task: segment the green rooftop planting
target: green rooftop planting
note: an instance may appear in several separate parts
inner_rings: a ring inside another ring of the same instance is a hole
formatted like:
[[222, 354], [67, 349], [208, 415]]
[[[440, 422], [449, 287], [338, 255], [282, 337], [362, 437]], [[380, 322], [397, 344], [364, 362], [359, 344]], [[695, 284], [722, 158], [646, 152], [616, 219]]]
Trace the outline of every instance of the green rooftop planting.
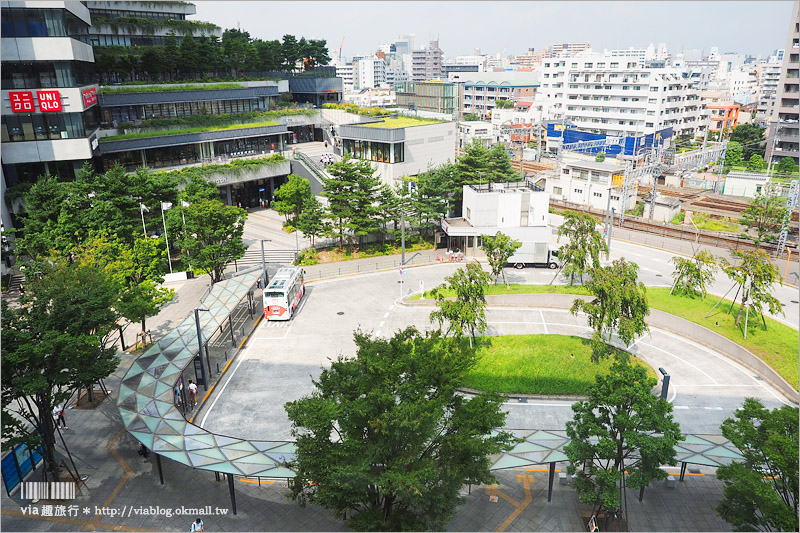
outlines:
[[236, 129], [259, 127], [277, 125], [281, 123], [274, 121], [266, 121], [262, 122], [234, 124], [225, 126], [216, 126], [200, 127], [159, 131], [147, 131], [143, 132], [129, 133], [101, 138], [100, 143], [105, 142], [143, 138], [157, 137], [175, 135], [213, 131], [220, 131]]
[[219, 173], [228, 172], [238, 175], [249, 170], [254, 170], [261, 167], [274, 165], [288, 161], [287, 159], [280, 154], [274, 154], [269, 156], [251, 159], [238, 159], [226, 164], [215, 164], [183, 168], [178, 170], [164, 171], [159, 171], [152, 173], [159, 175], [169, 175], [177, 178], [179, 183], [186, 183], [193, 180], [200, 179], [208, 179]]
[[406, 116], [399, 116], [396, 118], [387, 118], [380, 122], [361, 124], [357, 124], [358, 126], [389, 129], [403, 128], [447, 122], [443, 120], [428, 119]]
[[374, 107], [364, 108], [354, 104], [323, 103], [322, 107], [328, 109], [333, 109], [342, 110], [350, 113], [368, 116], [384, 116], [388, 115], [388, 111], [386, 109], [379, 107]]
[[188, 84], [178, 85], [128, 85], [109, 87], [101, 87], [98, 93], [105, 94], [138, 93], [151, 93], [181, 91], [216, 90], [229, 89], [236, 89], [247, 88], [246, 85], [239, 83], [215, 83], [207, 85]]

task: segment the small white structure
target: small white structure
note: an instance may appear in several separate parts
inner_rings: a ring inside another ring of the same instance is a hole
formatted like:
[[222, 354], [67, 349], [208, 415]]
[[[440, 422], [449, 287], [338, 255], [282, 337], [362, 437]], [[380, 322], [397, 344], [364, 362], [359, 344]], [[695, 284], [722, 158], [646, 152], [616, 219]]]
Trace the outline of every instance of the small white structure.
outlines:
[[489, 148], [495, 143], [495, 137], [491, 123], [484, 121], [463, 121], [459, 123], [459, 148], [463, 149], [477, 139], [484, 147]]
[[764, 174], [737, 172], [730, 172], [727, 176], [723, 186], [722, 194], [726, 195], [742, 197], [753, 198], [761, 191], [769, 180], [768, 175]]
[[463, 217], [441, 220], [441, 226], [448, 239], [448, 248], [458, 248], [467, 252], [475, 252], [481, 245], [481, 236], [486, 235], [494, 235], [499, 231], [514, 239], [522, 241], [552, 242], [552, 232], [547, 223], [547, 216], [549, 208], [549, 196], [545, 191], [539, 190], [527, 182], [513, 182], [509, 183], [463, 185]]
[[552, 198], [572, 203], [586, 205], [603, 210], [607, 209], [609, 192], [611, 197], [610, 205], [619, 213], [624, 209], [629, 210], [635, 207], [638, 187], [636, 183], [630, 183], [627, 198], [621, 199], [624, 182], [624, 167], [610, 162], [599, 162], [577, 158], [563, 161], [560, 170], [556, 175], [547, 179], [546, 190]]
[[[681, 199], [675, 197], [665, 196], [657, 194], [654, 207], [654, 213], [653, 220], [660, 222], [670, 222], [676, 215], [680, 213], [681, 207]], [[649, 216], [650, 210], [650, 206], [649, 202], [645, 202], [645, 207], [644, 212], [645, 216]]]

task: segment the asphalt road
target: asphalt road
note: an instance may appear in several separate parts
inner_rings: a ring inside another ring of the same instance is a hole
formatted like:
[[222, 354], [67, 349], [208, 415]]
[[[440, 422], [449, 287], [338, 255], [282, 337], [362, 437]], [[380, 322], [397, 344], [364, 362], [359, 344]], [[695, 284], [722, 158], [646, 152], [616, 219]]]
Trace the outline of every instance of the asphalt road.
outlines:
[[[200, 424], [207, 429], [218, 433], [260, 440], [291, 440], [290, 425], [283, 406], [285, 402], [300, 398], [313, 390], [312, 379], [339, 354], [353, 355], [355, 350], [352, 332], [357, 329], [377, 335], [388, 335], [411, 324], [421, 329], [430, 327], [428, 318], [431, 308], [406, 306], [399, 303], [400, 296], [436, 286], [460, 264], [442, 264], [408, 269], [402, 285], [397, 270], [310, 283], [303, 305], [292, 321], [285, 323], [261, 323], [226, 379], [224, 387], [202, 414]], [[781, 405], [781, 395], [749, 371], [718, 353], [668, 332], [654, 329], [651, 334], [639, 340], [630, 350], [655, 368], [666, 367], [672, 376], [669, 399], [675, 407], [675, 415], [685, 433], [717, 433], [721, 422], [742, 404], [744, 397], [758, 397], [770, 408]], [[590, 336], [584, 319], [555, 309], [490, 308], [487, 315], [490, 335], [550, 333]], [[507, 428], [560, 429], [572, 415], [569, 401], [530, 400], [524, 403], [508, 401]], [[554, 271], [532, 269], [521, 271], [509, 270], [507, 274], [512, 282], [547, 282]], [[657, 257], [646, 257], [645, 265], [664, 260]], [[653, 279], [667, 285], [652, 272]], [[617, 251], [626, 253], [622, 245]]]

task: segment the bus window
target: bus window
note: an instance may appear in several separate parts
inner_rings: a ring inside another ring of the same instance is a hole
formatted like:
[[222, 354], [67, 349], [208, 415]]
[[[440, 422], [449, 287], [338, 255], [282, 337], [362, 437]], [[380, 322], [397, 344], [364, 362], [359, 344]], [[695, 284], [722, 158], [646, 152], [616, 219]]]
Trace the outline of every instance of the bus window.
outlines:
[[281, 292], [265, 292], [264, 294], [264, 298], [283, 298], [284, 294]]

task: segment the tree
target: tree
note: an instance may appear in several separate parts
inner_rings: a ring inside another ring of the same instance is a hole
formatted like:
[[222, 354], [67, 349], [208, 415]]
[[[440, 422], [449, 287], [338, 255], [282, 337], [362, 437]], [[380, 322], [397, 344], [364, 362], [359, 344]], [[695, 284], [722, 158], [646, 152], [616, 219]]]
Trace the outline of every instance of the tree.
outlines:
[[242, 241], [244, 225], [247, 215], [246, 210], [233, 206], [227, 206], [217, 200], [207, 200], [193, 204], [185, 210], [186, 222], [186, 231], [184, 237], [179, 240], [179, 244], [191, 255], [194, 266], [208, 272], [213, 284], [221, 280], [225, 267], [233, 261], [242, 258], [247, 248]]
[[[734, 250], [733, 254], [741, 259], [738, 266], [729, 265], [723, 269], [730, 279], [738, 284], [737, 294], [742, 293], [741, 303], [736, 320], [735, 325], [739, 326], [743, 309], [748, 305], [763, 315], [762, 310], [765, 303], [772, 314], [783, 313], [780, 301], [771, 294], [772, 284], [776, 281], [780, 282], [780, 274], [778, 268], [770, 262], [770, 256], [762, 249], [754, 250]], [[747, 334], [747, 327], [744, 328], [744, 338]], [[764, 325], [766, 330], [766, 321]]]
[[497, 284], [499, 276], [502, 272], [504, 282], [508, 285], [503, 268], [507, 265], [508, 260], [522, 244], [521, 242], [513, 239], [499, 231], [493, 236], [483, 235], [481, 248], [487, 256], [494, 279], [494, 284]]
[[2, 301], [3, 326], [2, 335], [3, 352], [2, 393], [2, 448], [7, 451], [24, 442], [31, 449], [38, 449], [44, 460], [45, 480], [59, 481], [59, 461], [55, 452], [56, 443], [54, 421], [51, 413], [54, 407], [65, 402], [76, 389], [109, 376], [120, 362], [114, 347], [103, 348], [100, 341], [112, 327], [116, 327], [116, 314], [112, 309], [118, 293], [103, 272], [95, 266], [72, 262], [66, 256], [54, 255], [46, 260], [27, 265], [29, 270], [37, 273], [26, 280], [27, 294], [21, 298], [21, 306], [9, 307], [7, 299]]
[[726, 167], [735, 166], [740, 166], [743, 162], [743, 152], [742, 147], [739, 142], [733, 141], [729, 141], [727, 146], [724, 163]]
[[332, 178], [324, 178], [323, 193], [328, 199], [328, 216], [331, 220], [331, 235], [340, 241], [340, 247], [344, 246], [344, 238], [349, 232], [358, 236], [360, 245], [365, 235], [380, 228], [378, 217], [378, 209], [375, 203], [380, 183], [380, 179], [374, 176], [374, 170], [368, 161], [361, 161], [347, 157], [329, 166], [328, 171]]
[[765, 169], [765, 164], [762, 156], [758, 154], [754, 154], [750, 156], [747, 165], [747, 170], [753, 170], [757, 171]]
[[180, 58], [177, 39], [174, 32], [170, 31], [164, 38], [163, 52], [164, 62], [164, 67], [167, 69], [168, 79], [174, 79], [175, 71], [178, 65], [179, 58]]
[[286, 71], [291, 71], [295, 69], [297, 61], [301, 58], [301, 52], [298, 41], [294, 35], [285, 34], [282, 39], [281, 52], [283, 67]]
[[798, 166], [792, 157], [782, 157], [779, 161], [774, 170], [776, 173], [787, 174], [792, 174], [798, 172]]
[[605, 161], [606, 157], [606, 156], [605, 152], [601, 151], [599, 152], [598, 152], [595, 158], [596, 163], [597, 162], [601, 162]]
[[746, 398], [742, 408], [735, 411], [734, 418], [725, 419], [721, 427], [723, 435], [739, 449], [744, 458], [743, 462], [737, 461], [717, 468], [717, 477], [725, 483], [724, 498], [716, 509], [719, 515], [734, 526], [734, 531], [798, 531], [798, 440], [798, 408], [785, 405], [770, 411], [754, 398]]
[[305, 178], [295, 174], [289, 174], [287, 182], [280, 186], [275, 192], [275, 202], [273, 206], [279, 214], [284, 215], [288, 221], [291, 214], [291, 222], [293, 226], [297, 226], [298, 220], [303, 211], [304, 207], [310, 200], [312, 196], [310, 184]]
[[504, 145], [498, 143], [492, 146], [487, 155], [488, 171], [488, 179], [489, 183], [517, 181], [520, 179], [520, 174], [512, 168], [510, 157]]
[[717, 258], [708, 251], [704, 250], [689, 259], [683, 258], [679, 256], [674, 256], [670, 261], [675, 265], [675, 269], [671, 276], [675, 279], [670, 294], [674, 291], [681, 292], [693, 297], [699, 292], [704, 299], [707, 293], [706, 285], [712, 281], [718, 269], [718, 262], [727, 263], [723, 258]]
[[594, 331], [591, 343], [593, 352], [591, 360], [596, 361], [609, 355], [607, 343], [615, 331], [622, 342], [629, 346], [636, 336], [649, 331], [645, 318], [649, 313], [645, 285], [638, 281], [638, 265], [620, 259], [614, 261], [610, 266], [594, 268], [591, 273], [591, 279], [584, 285], [595, 298], [591, 302], [579, 298], [575, 299], [571, 308], [571, 314], [576, 315], [581, 311], [587, 314], [589, 325]]
[[478, 121], [480, 120], [480, 116], [478, 114], [472, 113], [464, 113], [463, 116], [462, 120], [465, 121]]
[[517, 441], [508, 432], [494, 430], [503, 425], [502, 397], [486, 393], [468, 399], [458, 392], [463, 376], [474, 364], [474, 353], [460, 351], [455, 340], [442, 337], [440, 331], [423, 334], [411, 327], [386, 340], [355, 332], [356, 358], [338, 357], [314, 384], [316, 388], [312, 394], [285, 404], [296, 443], [296, 456], [289, 465], [297, 475], [290, 482], [292, 497], [302, 505], [310, 503], [332, 510], [339, 518], [347, 513], [351, 529], [366, 531], [442, 530], [462, 500], [459, 493], [463, 485], [492, 483], [494, 479], [489, 470], [488, 455], [508, 450]]
[[558, 231], [558, 240], [564, 235], [569, 239], [569, 243], [559, 249], [559, 256], [562, 260], [564, 265], [563, 269], [564, 275], [569, 276], [569, 282], [571, 286], [575, 278], [582, 279], [583, 274], [591, 268], [598, 268], [600, 263], [599, 257], [601, 252], [607, 252], [608, 248], [603, 237], [597, 230], [598, 221], [590, 214], [567, 210], [564, 215], [564, 220]]
[[743, 160], [750, 160], [754, 154], [758, 154], [763, 158], [765, 147], [764, 134], [766, 130], [755, 124], [747, 123], [749, 124], [740, 124], [731, 130], [730, 140], [739, 143], [742, 148]]
[[234, 77], [247, 67], [248, 62], [251, 58], [252, 54], [256, 52], [255, 48], [251, 42], [250, 36], [248, 32], [237, 29], [228, 29], [224, 31], [222, 38], [222, 44], [229, 68], [232, 69]]
[[[778, 196], [776, 189], [767, 184], [756, 196], [742, 213], [741, 224], [747, 228], [747, 232], [742, 234], [742, 237], [752, 240], [758, 247], [763, 242], [776, 239], [787, 211], [784, 200]], [[749, 233], [755, 229], [755, 236]]]
[[179, 49], [179, 59], [180, 57], [179, 67], [181, 71], [181, 75], [185, 77], [189, 74], [193, 74], [204, 70], [204, 59], [199, 54], [199, 50], [196, 42], [191, 34], [183, 35]]
[[305, 238], [311, 238], [311, 245], [314, 246], [315, 238], [324, 235], [329, 231], [329, 224], [325, 217], [325, 210], [316, 197], [312, 195], [305, 205], [303, 211], [298, 218], [297, 229], [302, 232]]
[[454, 184], [458, 181], [456, 168], [454, 164], [448, 162], [417, 175], [416, 183], [411, 194], [411, 207], [416, 217], [421, 231], [428, 231], [432, 234], [434, 229], [453, 207], [453, 196]]
[[[489, 180], [489, 151], [476, 139], [464, 148], [464, 153], [460, 156], [456, 162], [456, 166], [458, 173], [459, 182], [457, 185], [458, 188], [465, 184], [477, 183]], [[460, 191], [455, 192], [460, 195]]]
[[514, 101], [509, 99], [496, 99], [495, 104], [497, 109], [513, 109], [515, 105]]
[[[485, 290], [490, 280], [489, 274], [483, 271], [479, 263], [475, 262], [460, 268], [452, 275], [445, 278], [446, 282], [432, 291], [436, 300], [437, 309], [430, 314], [431, 322], [438, 321], [440, 329], [446, 320], [448, 324], [447, 334], [453, 333], [457, 338], [463, 337], [465, 331], [469, 331], [469, 342], [471, 348], [476, 332], [482, 332], [486, 329], [485, 309], [486, 305]], [[449, 290], [455, 293], [455, 300], [447, 300], [442, 290]]]
[[677, 464], [675, 445], [683, 439], [678, 424], [673, 421], [672, 404], [655, 396], [651, 392], [658, 380], [648, 377], [645, 368], [640, 365], [631, 365], [626, 361], [614, 361], [608, 375], [597, 375], [595, 384], [590, 388], [587, 400], [573, 404], [574, 420], [566, 422], [566, 429], [570, 442], [564, 446], [564, 452], [570, 462], [567, 468], [568, 473], [576, 476], [574, 486], [582, 503], [592, 505], [595, 514], [602, 509], [612, 511], [621, 509], [625, 491], [628, 486], [635, 489], [647, 486], [652, 480], [665, 479], [667, 474], [660, 466]]

